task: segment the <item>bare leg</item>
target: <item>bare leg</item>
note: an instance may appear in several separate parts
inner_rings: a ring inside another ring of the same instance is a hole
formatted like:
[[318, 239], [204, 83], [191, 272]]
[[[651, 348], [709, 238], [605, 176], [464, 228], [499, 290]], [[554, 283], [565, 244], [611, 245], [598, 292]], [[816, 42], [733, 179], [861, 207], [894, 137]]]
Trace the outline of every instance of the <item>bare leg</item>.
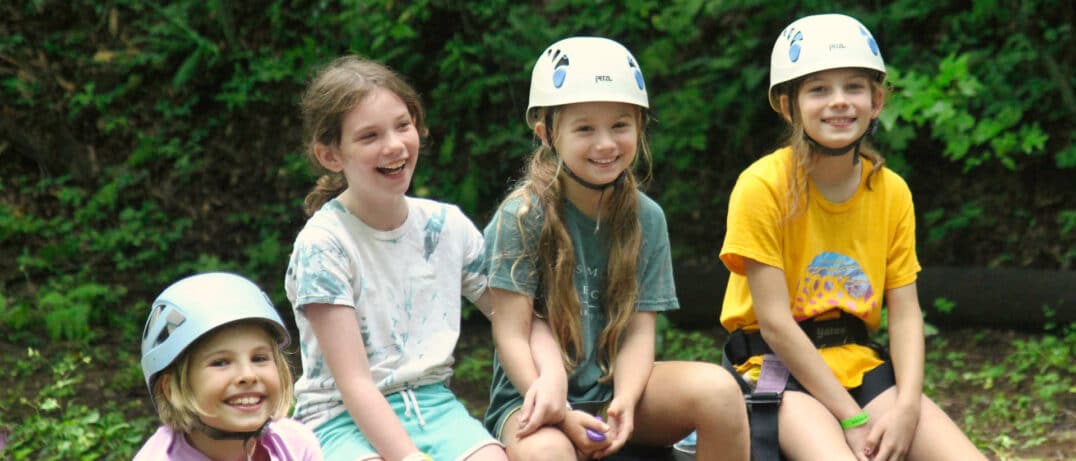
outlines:
[[534, 433], [522, 439], [515, 437], [519, 427], [519, 412], [517, 411], [508, 417], [504, 425], [501, 438], [506, 447], [507, 457], [513, 461], [561, 461], [579, 459], [574, 446], [568, 437], [558, 428], [550, 426], [543, 427]]
[[504, 449], [496, 445], [486, 445], [465, 458], [468, 461], [508, 461], [508, 458]]
[[778, 427], [779, 443], [783, 454], [791, 460], [798, 461], [814, 460], [855, 461], [855, 457], [847, 443], [838, 421], [820, 402], [808, 394], [797, 391], [785, 391], [778, 415]]
[[635, 411], [633, 442], [648, 445], [671, 445], [693, 430], [698, 431], [698, 443], [696, 457], [697, 461], [732, 460], [749, 460], [749, 436], [746, 409], [742, 395], [733, 377], [721, 367], [712, 363], [677, 361], [656, 363]]
[[[912, 440], [907, 459], [913, 461], [954, 460], [979, 460], [986, 461], [986, 457], [976, 448], [962, 431], [935, 403], [924, 395], [921, 399], [920, 414], [914, 437]], [[865, 408], [873, 420], [878, 420], [895, 405], [897, 388], [891, 387], [870, 402]]]

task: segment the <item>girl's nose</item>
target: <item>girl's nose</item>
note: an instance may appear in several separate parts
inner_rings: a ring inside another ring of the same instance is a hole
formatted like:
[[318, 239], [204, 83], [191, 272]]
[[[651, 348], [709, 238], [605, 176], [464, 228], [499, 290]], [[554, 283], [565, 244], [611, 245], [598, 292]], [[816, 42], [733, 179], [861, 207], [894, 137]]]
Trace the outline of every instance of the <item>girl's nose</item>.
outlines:
[[847, 95], [843, 91], [839, 89], [833, 92], [833, 97], [831, 100], [831, 105], [838, 106], [848, 105]]
[[241, 384], [250, 384], [257, 381], [257, 375], [254, 370], [254, 366], [249, 362], [242, 362], [237, 364], [238, 372], [236, 379]]
[[596, 144], [596, 148], [599, 150], [606, 150], [615, 148], [616, 144], [614, 140], [613, 134], [605, 130], [599, 130], [598, 134], [598, 138]]
[[403, 136], [395, 132], [391, 132], [386, 135], [386, 142], [385, 146], [388, 153], [393, 154], [405, 149], [405, 145]]

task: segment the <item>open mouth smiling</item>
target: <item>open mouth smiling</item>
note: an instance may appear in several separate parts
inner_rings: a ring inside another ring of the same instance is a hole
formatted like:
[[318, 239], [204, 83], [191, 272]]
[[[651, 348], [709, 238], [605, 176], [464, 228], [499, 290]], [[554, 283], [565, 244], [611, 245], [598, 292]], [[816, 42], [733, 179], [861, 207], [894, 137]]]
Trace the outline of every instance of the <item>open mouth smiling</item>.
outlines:
[[405, 168], [406, 164], [406, 160], [402, 160], [397, 163], [392, 164], [385, 166], [375, 168], [378, 172], [384, 175], [392, 175], [401, 172]]

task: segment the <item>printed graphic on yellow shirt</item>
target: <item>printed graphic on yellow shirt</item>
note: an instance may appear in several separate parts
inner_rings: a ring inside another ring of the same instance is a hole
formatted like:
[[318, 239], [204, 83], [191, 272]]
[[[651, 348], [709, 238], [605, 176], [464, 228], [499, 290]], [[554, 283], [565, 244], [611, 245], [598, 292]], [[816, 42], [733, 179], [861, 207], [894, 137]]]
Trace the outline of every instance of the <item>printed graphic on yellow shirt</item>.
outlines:
[[795, 298], [792, 304], [792, 311], [796, 322], [817, 316], [826, 312], [839, 309], [865, 320], [873, 309], [877, 307], [878, 301], [869, 279], [856, 261], [846, 256], [831, 252], [824, 252], [813, 258], [806, 271], [806, 276], [800, 281], [800, 285], [795, 292]]

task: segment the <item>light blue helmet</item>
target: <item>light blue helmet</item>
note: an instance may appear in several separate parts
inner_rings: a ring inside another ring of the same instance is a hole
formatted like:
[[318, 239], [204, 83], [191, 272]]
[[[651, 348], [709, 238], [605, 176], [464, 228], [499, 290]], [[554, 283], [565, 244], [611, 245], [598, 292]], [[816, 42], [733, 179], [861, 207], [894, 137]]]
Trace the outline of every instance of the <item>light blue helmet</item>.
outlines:
[[290, 337], [278, 313], [266, 294], [255, 284], [246, 278], [232, 273], [215, 272], [194, 275], [180, 280], [167, 287], [154, 301], [142, 335], [141, 356], [141, 365], [152, 401], [154, 383], [159, 374], [170, 365], [192, 344], [200, 338], [220, 326], [242, 320], [260, 320], [265, 322], [275, 334], [277, 342], [282, 347], [289, 343]]

